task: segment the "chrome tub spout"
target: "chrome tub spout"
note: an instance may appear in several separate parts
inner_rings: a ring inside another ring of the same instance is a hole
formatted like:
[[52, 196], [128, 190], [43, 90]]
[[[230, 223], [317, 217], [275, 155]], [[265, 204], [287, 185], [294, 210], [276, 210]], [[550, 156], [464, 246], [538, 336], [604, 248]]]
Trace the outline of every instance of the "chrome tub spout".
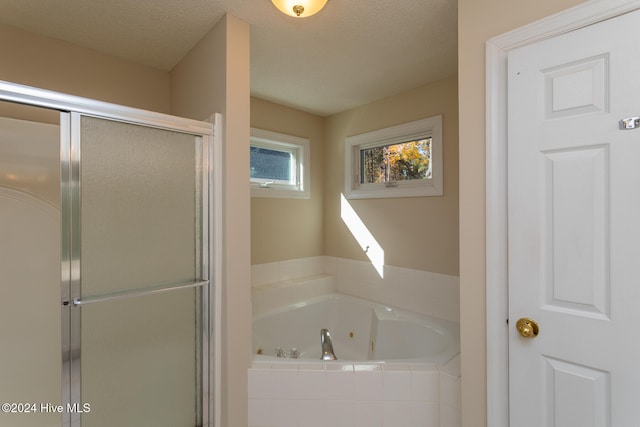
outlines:
[[331, 337], [328, 329], [321, 329], [321, 339], [322, 355], [321, 360], [337, 360], [333, 349]]

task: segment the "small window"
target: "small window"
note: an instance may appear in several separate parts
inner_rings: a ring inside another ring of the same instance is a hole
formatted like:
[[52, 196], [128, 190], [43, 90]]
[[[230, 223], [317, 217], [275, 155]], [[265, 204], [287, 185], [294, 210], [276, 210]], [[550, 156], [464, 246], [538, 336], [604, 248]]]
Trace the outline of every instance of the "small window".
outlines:
[[310, 155], [309, 140], [292, 136], [252, 128], [250, 143], [250, 173], [251, 193], [252, 197], [299, 198], [309, 198], [309, 161]]
[[346, 138], [345, 159], [345, 197], [350, 198], [367, 198], [412, 197], [442, 195], [442, 116], [434, 117]]

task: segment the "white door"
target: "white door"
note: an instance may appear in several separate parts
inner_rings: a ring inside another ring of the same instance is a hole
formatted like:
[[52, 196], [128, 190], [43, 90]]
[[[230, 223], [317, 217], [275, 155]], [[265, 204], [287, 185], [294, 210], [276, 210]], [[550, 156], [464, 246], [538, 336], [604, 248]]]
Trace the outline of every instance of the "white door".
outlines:
[[[640, 12], [634, 12], [554, 38], [513, 50], [508, 58], [509, 173], [508, 177], [509, 241], [509, 341], [510, 425], [514, 427], [589, 427], [593, 426], [640, 427], [640, 129], [619, 130], [620, 119], [640, 115]], [[529, 317], [539, 325], [539, 334], [532, 338], [522, 337], [516, 327], [516, 320]]]

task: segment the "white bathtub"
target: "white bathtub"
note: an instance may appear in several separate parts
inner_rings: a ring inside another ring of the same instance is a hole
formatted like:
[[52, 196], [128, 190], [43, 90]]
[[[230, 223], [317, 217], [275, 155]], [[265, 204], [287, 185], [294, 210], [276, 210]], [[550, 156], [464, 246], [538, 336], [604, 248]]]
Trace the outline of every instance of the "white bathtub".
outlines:
[[294, 347], [300, 354], [300, 361], [320, 360], [321, 353], [320, 332], [322, 328], [329, 329], [332, 338], [334, 351], [339, 361], [363, 361], [444, 364], [459, 353], [459, 328], [455, 323], [393, 308], [361, 299], [340, 294], [329, 294], [286, 306], [253, 317], [253, 348], [255, 360], [295, 361], [297, 359], [274, 358], [276, 348], [281, 348], [289, 354]]

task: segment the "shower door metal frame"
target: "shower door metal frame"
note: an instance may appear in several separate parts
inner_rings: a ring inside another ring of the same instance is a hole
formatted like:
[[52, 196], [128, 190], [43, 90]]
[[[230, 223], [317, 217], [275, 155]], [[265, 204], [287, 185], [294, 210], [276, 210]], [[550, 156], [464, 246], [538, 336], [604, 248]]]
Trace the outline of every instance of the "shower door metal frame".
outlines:
[[[214, 309], [219, 303], [216, 297], [219, 293], [218, 287], [212, 277], [220, 258], [214, 253], [211, 232], [220, 230], [220, 208], [214, 209], [214, 199], [220, 200], [220, 185], [213, 182], [214, 151], [218, 150], [220, 135], [218, 129], [219, 115], [212, 115], [213, 124], [113, 104], [7, 82], [0, 81], [0, 101], [5, 101], [60, 111], [61, 229], [61, 297], [62, 345], [62, 403], [66, 409], [71, 404], [82, 404], [80, 393], [80, 306], [105, 300], [101, 298], [80, 299], [80, 223], [80, 117], [86, 116], [189, 134], [202, 139], [202, 199], [200, 217], [202, 228], [200, 258], [201, 280], [191, 283], [157, 287], [145, 291], [123, 292], [105, 298], [118, 299], [199, 286], [202, 290], [201, 324], [202, 328], [200, 381], [202, 393], [198, 404], [201, 414], [202, 426], [214, 426], [217, 422], [214, 400], [218, 402], [219, 365], [213, 356], [219, 347], [215, 341], [219, 336], [213, 332], [219, 325], [220, 311]], [[70, 413], [65, 410], [63, 414], [63, 427], [81, 427], [80, 413]]]

